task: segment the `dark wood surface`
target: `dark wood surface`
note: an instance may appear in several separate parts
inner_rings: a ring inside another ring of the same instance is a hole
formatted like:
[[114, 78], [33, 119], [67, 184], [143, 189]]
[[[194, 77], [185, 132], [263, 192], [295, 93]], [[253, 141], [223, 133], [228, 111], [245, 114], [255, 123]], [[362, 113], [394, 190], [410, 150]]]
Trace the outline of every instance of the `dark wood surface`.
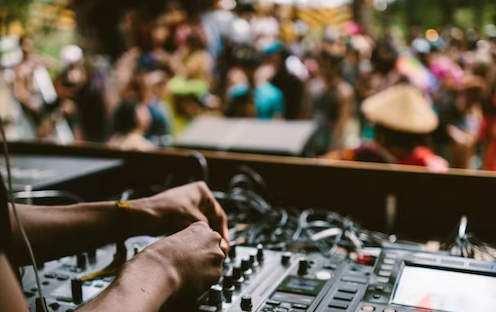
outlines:
[[[338, 162], [325, 160], [204, 152], [209, 164], [210, 188], [223, 191], [227, 186], [230, 179], [241, 166], [248, 166], [255, 170], [265, 179], [273, 199], [273, 204], [301, 209], [312, 208], [321, 208], [335, 211], [350, 216], [367, 228], [382, 231], [390, 231], [405, 239], [422, 240], [447, 238], [455, 228], [461, 217], [465, 214], [469, 219], [469, 230], [486, 241], [496, 242], [495, 228], [496, 216], [496, 173], [456, 170], [445, 173], [435, 173], [419, 168], [389, 165]], [[134, 187], [151, 183], [160, 183], [171, 173], [178, 177], [187, 176], [189, 180], [200, 178], [201, 169], [191, 151], [170, 149], [152, 153], [126, 152], [111, 150], [97, 146], [75, 146], [67, 147], [38, 144], [12, 143], [10, 147], [12, 154], [43, 155], [123, 159], [126, 165], [105, 181], [107, 189], [116, 189], [126, 187]], [[387, 227], [386, 216], [387, 198], [395, 197], [396, 205], [393, 228]], [[89, 191], [85, 198], [96, 199], [104, 193], [90, 191], [93, 187], [86, 185], [72, 185]]]

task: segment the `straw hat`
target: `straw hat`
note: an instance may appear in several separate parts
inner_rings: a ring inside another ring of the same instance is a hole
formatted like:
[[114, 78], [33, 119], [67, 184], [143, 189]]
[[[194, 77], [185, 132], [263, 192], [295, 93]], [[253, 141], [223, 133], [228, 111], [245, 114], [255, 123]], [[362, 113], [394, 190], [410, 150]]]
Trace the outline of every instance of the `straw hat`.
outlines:
[[370, 121], [396, 131], [419, 134], [427, 134], [434, 131], [438, 127], [439, 121], [437, 116], [421, 92], [417, 89], [404, 83], [387, 89], [365, 100], [362, 107], [362, 111]]

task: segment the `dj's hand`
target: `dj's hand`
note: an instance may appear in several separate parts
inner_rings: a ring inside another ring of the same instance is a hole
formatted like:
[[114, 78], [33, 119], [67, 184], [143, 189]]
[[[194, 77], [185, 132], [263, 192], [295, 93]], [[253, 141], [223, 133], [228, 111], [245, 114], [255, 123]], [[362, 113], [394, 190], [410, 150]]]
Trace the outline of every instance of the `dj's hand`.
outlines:
[[223, 239], [223, 246], [229, 246], [229, 239], [227, 223], [227, 218], [222, 208], [204, 182], [199, 182], [173, 189], [149, 198], [137, 200], [131, 203], [132, 207], [146, 212], [153, 217], [139, 226], [143, 227], [142, 234], [147, 235], [160, 235], [171, 232], [174, 233], [184, 229], [193, 223], [200, 221], [208, 223], [212, 229], [220, 234]]
[[226, 250], [221, 248], [222, 236], [214, 231], [204, 222], [196, 222], [184, 230], [166, 238], [152, 245], [145, 250], [144, 254], [152, 257], [157, 262], [164, 267], [166, 271], [171, 270], [177, 279], [177, 287], [176, 291], [182, 291], [193, 292], [199, 294], [207, 290], [212, 285], [218, 282], [222, 273], [222, 267], [225, 256]]

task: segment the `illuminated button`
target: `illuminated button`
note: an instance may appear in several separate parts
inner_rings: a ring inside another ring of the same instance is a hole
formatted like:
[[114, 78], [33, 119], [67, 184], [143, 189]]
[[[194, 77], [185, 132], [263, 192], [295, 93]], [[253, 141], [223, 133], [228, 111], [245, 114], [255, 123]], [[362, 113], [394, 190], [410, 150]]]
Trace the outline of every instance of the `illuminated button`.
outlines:
[[217, 311], [218, 308], [213, 306], [203, 305], [199, 307], [199, 310], [202, 311], [209, 312], [213, 312]]
[[361, 311], [366, 312], [371, 312], [375, 311], [375, 307], [370, 305], [365, 305], [367, 306], [363, 306]]
[[379, 277], [377, 280], [381, 283], [385, 283], [385, 284], [389, 283], [389, 278], [385, 277]]
[[380, 271], [379, 274], [380, 276], [387, 277], [391, 277], [392, 273], [391, 271]]
[[392, 271], [394, 267], [393, 265], [384, 264], [381, 266], [381, 270], [390, 271]]
[[387, 258], [383, 260], [383, 263], [389, 265], [393, 265], [395, 264], [395, 260], [393, 259], [387, 259]]
[[385, 308], [383, 312], [397, 312], [395, 309], [391, 308], [386, 308], [386, 310]]
[[293, 303], [293, 308], [297, 309], [301, 309], [305, 310], [308, 309], [308, 305], [295, 303], [294, 305]]
[[320, 271], [316, 273], [316, 278], [319, 280], [330, 280], [332, 277], [332, 273], [328, 271]]

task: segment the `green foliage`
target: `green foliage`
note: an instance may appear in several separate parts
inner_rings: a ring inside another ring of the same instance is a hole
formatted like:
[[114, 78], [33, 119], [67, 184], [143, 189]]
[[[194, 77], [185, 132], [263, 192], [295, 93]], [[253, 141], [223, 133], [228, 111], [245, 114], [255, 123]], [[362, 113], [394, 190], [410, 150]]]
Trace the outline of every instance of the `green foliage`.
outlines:
[[19, 21], [24, 24], [27, 20], [28, 16], [28, 7], [32, 0], [0, 0], [0, 12], [2, 12], [1, 16], [3, 19], [3, 24], [6, 25], [14, 21]]

